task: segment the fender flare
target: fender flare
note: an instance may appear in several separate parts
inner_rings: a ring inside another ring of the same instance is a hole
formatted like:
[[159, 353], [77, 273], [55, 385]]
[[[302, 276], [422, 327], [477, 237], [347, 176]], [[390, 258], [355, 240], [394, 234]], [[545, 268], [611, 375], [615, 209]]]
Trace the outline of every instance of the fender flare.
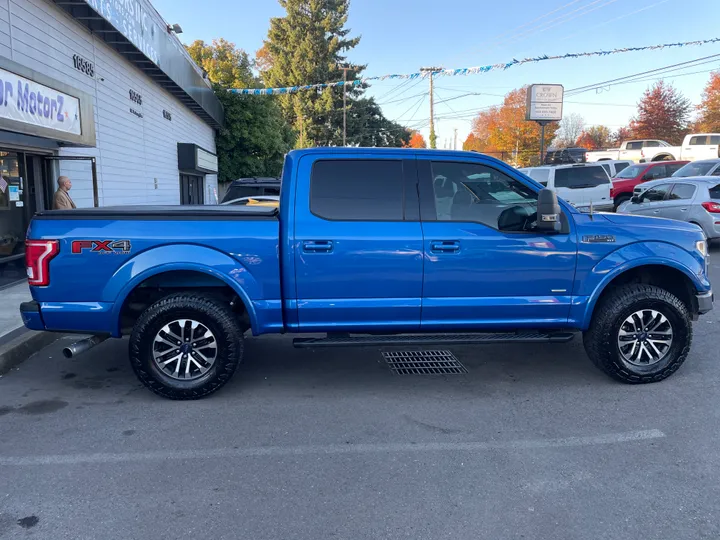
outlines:
[[[692, 255], [682, 248], [665, 242], [645, 242], [628, 245], [610, 254], [598, 262], [592, 270], [591, 275], [604, 274], [602, 278], [594, 288], [587, 301], [582, 319], [582, 329], [588, 329], [597, 301], [610, 283], [617, 277], [625, 272], [642, 266], [655, 265], [670, 267], [683, 273], [691, 282], [697, 291], [702, 291], [709, 288], [709, 283], [704, 282], [698, 277], [698, 273], [703, 271], [701, 265]], [[627, 255], [640, 249], [645, 252], [628, 259]], [[657, 253], [659, 246], [665, 251], [661, 254]], [[668, 253], [669, 248], [673, 253]]]
[[192, 244], [174, 244], [151, 249], [141, 252], [127, 261], [112, 275], [102, 292], [102, 301], [113, 303], [112, 318], [116, 322], [118, 335], [120, 331], [120, 314], [128, 295], [142, 282], [156, 275], [171, 271], [196, 271], [216, 278], [227, 284], [240, 298], [246, 307], [253, 331], [257, 328], [257, 316], [252, 298], [261, 298], [261, 288], [247, 268], [235, 259], [217, 250]]

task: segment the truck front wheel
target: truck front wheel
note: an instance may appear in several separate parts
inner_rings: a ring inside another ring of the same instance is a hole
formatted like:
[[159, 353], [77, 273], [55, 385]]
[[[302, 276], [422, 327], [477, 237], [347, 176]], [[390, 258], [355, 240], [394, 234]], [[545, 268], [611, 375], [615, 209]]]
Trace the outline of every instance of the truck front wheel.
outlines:
[[135, 324], [130, 340], [130, 358], [133, 369], [142, 383], [153, 392], [164, 397], [177, 400], [198, 399], [215, 392], [231, 379], [240, 361], [243, 351], [243, 334], [231, 309], [227, 304], [208, 296], [194, 293], [178, 293], [167, 296], [146, 309]]
[[689, 351], [692, 339], [692, 326], [688, 309], [682, 301], [667, 291], [654, 285], [630, 284], [615, 288], [597, 304], [590, 328], [583, 335], [585, 349], [592, 362], [605, 373], [620, 381], [631, 384], [658, 382], [670, 376], [683, 364]]

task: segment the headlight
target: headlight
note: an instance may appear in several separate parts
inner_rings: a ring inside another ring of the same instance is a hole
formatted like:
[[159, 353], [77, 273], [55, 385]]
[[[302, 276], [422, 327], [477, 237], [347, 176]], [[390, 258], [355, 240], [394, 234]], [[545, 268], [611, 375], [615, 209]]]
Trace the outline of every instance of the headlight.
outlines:
[[695, 246], [697, 251], [701, 253], [703, 257], [707, 257], [708, 253], [707, 248], [707, 244], [706, 240], [701, 240], [696, 242]]

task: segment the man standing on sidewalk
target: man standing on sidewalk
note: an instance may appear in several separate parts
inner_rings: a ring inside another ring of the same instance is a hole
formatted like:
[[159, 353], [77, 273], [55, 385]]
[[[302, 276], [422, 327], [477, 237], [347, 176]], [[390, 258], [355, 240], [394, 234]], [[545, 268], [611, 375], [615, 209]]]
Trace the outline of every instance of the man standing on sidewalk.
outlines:
[[76, 205], [69, 195], [68, 193], [72, 186], [70, 179], [66, 176], [59, 176], [57, 181], [58, 185], [58, 188], [54, 195], [53, 204], [53, 210], [64, 210], [75, 209]]

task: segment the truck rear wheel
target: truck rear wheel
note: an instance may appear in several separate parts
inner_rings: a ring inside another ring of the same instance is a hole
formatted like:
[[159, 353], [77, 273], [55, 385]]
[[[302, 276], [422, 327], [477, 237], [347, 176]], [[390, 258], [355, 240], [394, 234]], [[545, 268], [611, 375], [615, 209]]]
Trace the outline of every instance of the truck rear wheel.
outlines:
[[146, 309], [135, 324], [130, 340], [130, 358], [133, 369], [142, 383], [153, 392], [164, 397], [177, 400], [198, 399], [215, 392], [230, 380], [240, 362], [243, 351], [243, 333], [237, 323], [235, 315], [227, 304], [205, 295], [193, 293], [179, 293], [167, 296]]
[[692, 326], [688, 309], [682, 301], [667, 291], [656, 286], [641, 284], [628, 284], [611, 291], [596, 307], [590, 328], [583, 335], [585, 349], [592, 362], [606, 374], [624, 383], [635, 384], [658, 382], [672, 375], [685, 362], [692, 340]]

